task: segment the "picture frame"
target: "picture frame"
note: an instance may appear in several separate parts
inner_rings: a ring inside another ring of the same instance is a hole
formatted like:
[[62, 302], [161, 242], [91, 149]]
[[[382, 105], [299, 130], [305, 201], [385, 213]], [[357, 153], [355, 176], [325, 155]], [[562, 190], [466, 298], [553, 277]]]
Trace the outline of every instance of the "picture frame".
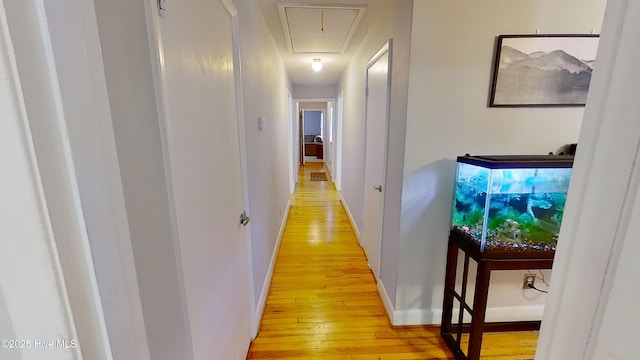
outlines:
[[501, 35], [497, 38], [489, 107], [542, 107], [565, 106], [585, 106], [600, 35], [583, 34], [547, 34], [543, 35]]

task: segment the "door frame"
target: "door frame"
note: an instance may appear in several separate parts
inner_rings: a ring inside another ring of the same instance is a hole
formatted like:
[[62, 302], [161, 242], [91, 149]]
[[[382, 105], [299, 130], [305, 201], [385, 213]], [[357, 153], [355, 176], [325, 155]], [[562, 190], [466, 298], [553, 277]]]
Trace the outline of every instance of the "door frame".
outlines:
[[161, 16], [159, 12], [157, 0], [146, 0], [147, 28], [152, 57], [151, 62], [157, 106], [157, 110], [164, 166], [164, 174], [167, 184], [167, 189], [173, 244], [175, 256], [178, 285], [180, 290], [180, 300], [186, 339], [189, 344], [188, 349], [189, 353], [185, 355], [185, 359], [194, 359], [193, 348], [193, 341], [187, 303], [182, 259], [178, 228], [173, 180], [169, 151], [169, 141], [170, 133], [167, 121], [169, 116], [166, 88], [168, 87], [167, 82], [164, 53], [164, 44], [160, 22]]
[[[302, 114], [302, 129], [301, 134], [303, 135], [302, 138], [302, 146], [304, 142], [304, 133], [305, 113], [308, 112], [320, 112], [321, 114], [321, 118], [322, 122], [321, 124], [321, 128], [324, 128], [326, 115], [326, 109], [316, 108], [308, 108], [304, 109], [299, 110]], [[306, 153], [303, 148], [303, 155], [306, 156]], [[323, 146], [324, 144], [324, 138], [323, 140]], [[325, 162], [323, 158], [323, 163]]]
[[[303, 125], [304, 121], [298, 119], [300, 112], [304, 112], [305, 110], [316, 111], [323, 111], [325, 118], [326, 123], [326, 118], [327, 108], [323, 109], [310, 108], [308, 109], [301, 109], [300, 106], [301, 103], [317, 102], [329, 103], [328, 102], [336, 103], [336, 98], [293, 98], [296, 107], [295, 118], [292, 118], [291, 121], [299, 122], [299, 129], [298, 133], [299, 137], [297, 143], [298, 146], [300, 146], [299, 151], [301, 155], [300, 164], [303, 165], [304, 163], [304, 153], [303, 144], [304, 140], [303, 133]], [[294, 152], [297, 149], [293, 149]]]
[[386, 103], [385, 125], [384, 134], [385, 139], [384, 144], [384, 155], [382, 161], [383, 176], [382, 177], [382, 188], [383, 188], [381, 204], [382, 210], [382, 215], [380, 221], [378, 250], [377, 269], [371, 269], [377, 281], [379, 277], [381, 268], [381, 253], [383, 237], [384, 223], [384, 214], [386, 187], [387, 166], [388, 154], [388, 135], [390, 115], [390, 105], [392, 78], [392, 68], [393, 64], [392, 59], [392, 39], [389, 39], [371, 59], [367, 63], [365, 67], [365, 136], [364, 155], [363, 190], [362, 194], [363, 204], [362, 215], [363, 230], [360, 239], [360, 245], [364, 248], [363, 244], [365, 227], [366, 196], [366, 192], [367, 160], [367, 148], [370, 144], [367, 144], [367, 131], [369, 124], [368, 104], [369, 70], [385, 53], [388, 53]]

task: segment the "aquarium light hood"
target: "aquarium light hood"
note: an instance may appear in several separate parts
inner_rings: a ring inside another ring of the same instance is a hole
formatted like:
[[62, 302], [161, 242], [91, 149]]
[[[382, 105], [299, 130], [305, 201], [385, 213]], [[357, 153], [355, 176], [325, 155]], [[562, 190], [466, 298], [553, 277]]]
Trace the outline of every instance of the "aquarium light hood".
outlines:
[[472, 156], [468, 154], [467, 155], [458, 157], [456, 161], [473, 165], [480, 166], [492, 169], [499, 168], [571, 168], [573, 164], [574, 156], [568, 155], [482, 155]]

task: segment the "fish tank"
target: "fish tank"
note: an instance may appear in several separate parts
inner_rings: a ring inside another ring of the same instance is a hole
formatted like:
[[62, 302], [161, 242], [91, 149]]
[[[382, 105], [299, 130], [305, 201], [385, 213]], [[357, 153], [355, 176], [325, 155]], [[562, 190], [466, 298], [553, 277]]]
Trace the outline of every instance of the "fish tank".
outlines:
[[556, 246], [572, 171], [573, 156], [563, 155], [519, 155], [467, 156], [457, 157], [457, 169], [452, 221], [452, 233], [464, 237], [483, 253], [499, 253], [504, 254], [515, 253], [554, 252]]

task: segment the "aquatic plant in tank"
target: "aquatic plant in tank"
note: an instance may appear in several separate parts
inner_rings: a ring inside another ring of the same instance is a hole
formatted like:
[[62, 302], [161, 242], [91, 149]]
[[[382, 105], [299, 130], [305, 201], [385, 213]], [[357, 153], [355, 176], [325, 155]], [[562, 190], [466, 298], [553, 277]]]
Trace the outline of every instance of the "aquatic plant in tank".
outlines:
[[452, 221], [453, 228], [465, 234], [478, 244], [481, 251], [536, 251], [555, 250], [571, 175], [572, 156], [467, 156], [458, 158]]

